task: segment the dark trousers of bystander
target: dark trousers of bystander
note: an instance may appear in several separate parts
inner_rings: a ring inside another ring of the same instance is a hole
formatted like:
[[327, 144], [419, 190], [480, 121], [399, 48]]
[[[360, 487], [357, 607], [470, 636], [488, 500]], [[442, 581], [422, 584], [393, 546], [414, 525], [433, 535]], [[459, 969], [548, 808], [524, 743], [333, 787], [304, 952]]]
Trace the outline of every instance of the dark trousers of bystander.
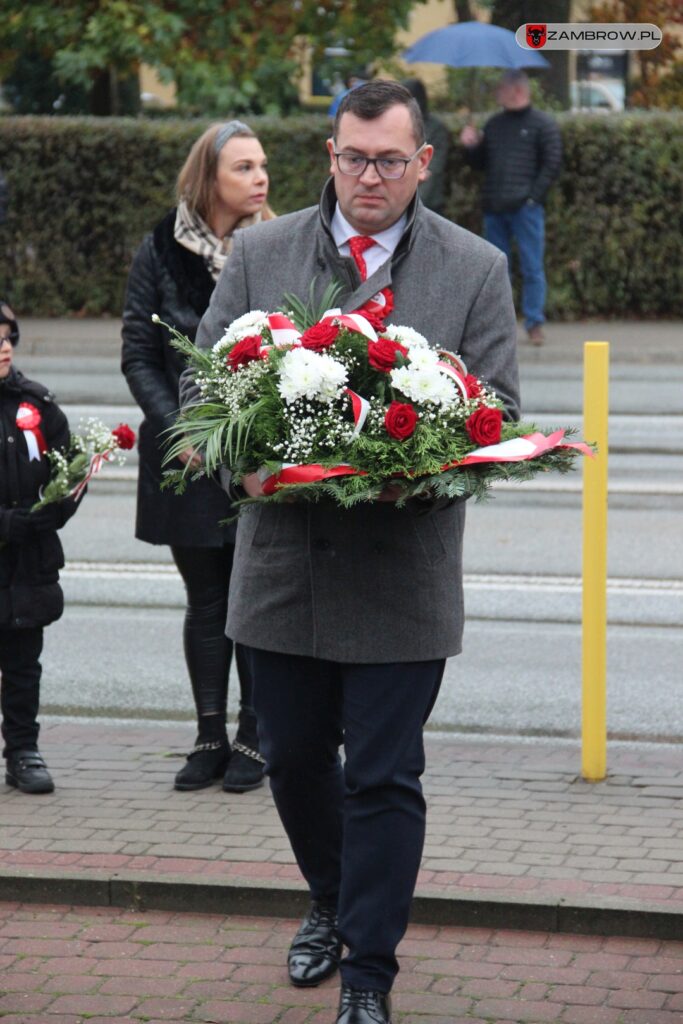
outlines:
[[43, 628], [8, 629], [0, 627], [0, 709], [2, 716], [2, 736], [4, 740], [3, 757], [16, 750], [37, 750], [39, 730], [37, 718], [39, 709], [41, 666], [39, 659], [43, 648]]
[[[276, 806], [313, 899], [337, 903], [341, 936], [349, 950], [340, 967], [343, 981], [355, 988], [389, 992], [398, 969], [395, 951], [406, 929], [424, 843], [426, 811], [420, 780], [425, 764], [422, 730], [437, 697], [445, 664], [443, 660], [388, 664], [346, 664], [249, 648], [260, 742]], [[345, 762], [340, 761], [339, 746], [344, 742]]]

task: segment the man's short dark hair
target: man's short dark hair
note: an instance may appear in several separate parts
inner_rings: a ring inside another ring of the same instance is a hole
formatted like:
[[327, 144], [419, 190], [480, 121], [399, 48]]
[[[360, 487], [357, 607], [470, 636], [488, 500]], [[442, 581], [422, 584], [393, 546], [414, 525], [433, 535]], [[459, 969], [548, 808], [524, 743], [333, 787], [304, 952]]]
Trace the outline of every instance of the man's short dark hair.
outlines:
[[530, 90], [530, 80], [524, 70], [520, 69], [509, 69], [501, 77], [499, 85], [505, 87], [505, 86], [516, 87], [523, 87]]
[[360, 119], [369, 121], [374, 120], [396, 105], [405, 106], [409, 112], [416, 144], [418, 148], [425, 143], [425, 133], [423, 117], [418, 104], [409, 91], [397, 82], [382, 80], [374, 80], [351, 90], [342, 100], [337, 110], [333, 130], [333, 138], [337, 139], [341, 118], [346, 113], [351, 113]]

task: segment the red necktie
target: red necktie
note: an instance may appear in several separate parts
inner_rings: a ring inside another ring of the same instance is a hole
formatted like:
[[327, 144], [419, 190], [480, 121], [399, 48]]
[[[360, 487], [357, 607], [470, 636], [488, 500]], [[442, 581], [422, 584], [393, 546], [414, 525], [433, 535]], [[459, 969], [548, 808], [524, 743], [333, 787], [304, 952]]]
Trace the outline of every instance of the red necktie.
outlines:
[[362, 282], [367, 279], [367, 266], [363, 254], [368, 249], [376, 244], [375, 240], [369, 236], [353, 236], [348, 239], [350, 252], [359, 270]]

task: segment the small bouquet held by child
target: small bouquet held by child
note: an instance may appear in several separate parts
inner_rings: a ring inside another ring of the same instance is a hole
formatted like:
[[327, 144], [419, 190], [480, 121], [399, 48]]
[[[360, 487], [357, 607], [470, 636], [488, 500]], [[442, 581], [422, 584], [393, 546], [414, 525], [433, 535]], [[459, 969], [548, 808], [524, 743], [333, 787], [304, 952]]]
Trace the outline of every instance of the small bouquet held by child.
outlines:
[[[412, 497], [482, 497], [496, 479], [526, 479], [546, 470], [569, 471], [578, 453], [593, 454], [586, 444], [567, 441], [564, 429], [546, 435], [529, 424], [505, 421], [502, 402], [487, 384], [469, 373], [458, 355], [430, 347], [428, 340], [408, 326], [385, 326], [376, 317], [330, 309], [314, 318], [299, 301], [288, 296], [288, 314], [253, 311], [235, 320], [210, 350], [200, 350], [170, 327], [174, 343], [191, 365], [202, 399], [184, 408], [171, 432], [169, 460], [190, 445], [202, 454], [206, 473], [229, 467], [237, 484], [244, 475], [258, 472], [265, 495], [259, 501], [334, 499], [341, 507], [376, 499], [389, 485], [400, 504]], [[168, 474], [180, 490], [187, 484], [188, 469]]]
[[83, 434], [71, 434], [67, 450], [52, 450], [45, 453], [51, 464], [50, 480], [42, 488], [39, 500], [32, 507], [31, 512], [67, 498], [79, 500], [91, 478], [100, 471], [105, 463], [122, 461], [121, 451], [131, 449], [135, 443], [135, 434], [127, 424], [121, 424], [113, 429], [94, 419], [89, 419], [83, 426]]

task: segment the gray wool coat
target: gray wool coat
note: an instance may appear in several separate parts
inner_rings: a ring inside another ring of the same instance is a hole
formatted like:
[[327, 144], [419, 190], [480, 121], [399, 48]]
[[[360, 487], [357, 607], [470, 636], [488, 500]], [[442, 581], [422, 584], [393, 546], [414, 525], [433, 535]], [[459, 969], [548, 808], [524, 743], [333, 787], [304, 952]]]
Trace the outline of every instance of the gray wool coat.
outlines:
[[[349, 663], [410, 662], [441, 658], [460, 653], [463, 623], [462, 551], [465, 505], [461, 499], [445, 507], [396, 509], [391, 503], [370, 503], [344, 511], [332, 503], [250, 506], [239, 519], [231, 580], [227, 632], [237, 642], [266, 650]], [[353, 259], [340, 257], [329, 230], [336, 197], [332, 178], [325, 187], [319, 208], [310, 208], [235, 233], [233, 247], [196, 336], [199, 347], [212, 346], [232, 320], [250, 310], [275, 311], [283, 305], [285, 292], [307, 298], [312, 280], [318, 297], [333, 278], [343, 285], [342, 311], [353, 311], [387, 284], [394, 290], [395, 307], [388, 322], [410, 325], [437, 346], [459, 352], [470, 371], [488, 382], [502, 398], [511, 417], [518, 417], [518, 377], [516, 355], [516, 323], [505, 256], [487, 242], [433, 213], [415, 198], [408, 210], [408, 225], [393, 257], [362, 283]]]

